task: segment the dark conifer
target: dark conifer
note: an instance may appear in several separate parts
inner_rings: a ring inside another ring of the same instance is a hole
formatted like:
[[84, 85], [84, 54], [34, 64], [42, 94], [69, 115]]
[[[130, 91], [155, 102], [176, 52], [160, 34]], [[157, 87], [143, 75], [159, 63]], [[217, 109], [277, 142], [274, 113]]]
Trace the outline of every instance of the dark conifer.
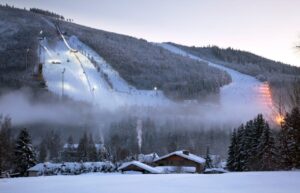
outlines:
[[27, 175], [26, 174], [28, 169], [36, 164], [36, 157], [31, 141], [31, 139], [27, 130], [26, 129], [22, 129], [16, 142], [15, 151], [15, 156], [16, 172], [19, 172], [21, 176]]

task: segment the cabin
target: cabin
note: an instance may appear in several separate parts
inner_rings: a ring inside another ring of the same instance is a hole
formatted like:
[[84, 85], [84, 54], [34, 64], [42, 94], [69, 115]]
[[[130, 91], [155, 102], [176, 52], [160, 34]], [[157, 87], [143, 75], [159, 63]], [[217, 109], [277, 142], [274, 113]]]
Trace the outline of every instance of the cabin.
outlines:
[[168, 170], [173, 173], [173, 172], [178, 173], [182, 172], [187, 173], [185, 172], [192, 173], [203, 173], [205, 168], [205, 159], [196, 155], [190, 153], [189, 151], [185, 150], [180, 150], [182, 151], [177, 151], [170, 153], [155, 160], [153, 163], [156, 167], [157, 168], [164, 168]]
[[138, 161], [130, 161], [132, 162], [127, 162], [122, 164], [122, 165], [117, 169], [123, 173], [131, 173], [131, 172], [147, 174], [157, 174], [162, 173], [157, 169], [155, 168], [145, 164]]

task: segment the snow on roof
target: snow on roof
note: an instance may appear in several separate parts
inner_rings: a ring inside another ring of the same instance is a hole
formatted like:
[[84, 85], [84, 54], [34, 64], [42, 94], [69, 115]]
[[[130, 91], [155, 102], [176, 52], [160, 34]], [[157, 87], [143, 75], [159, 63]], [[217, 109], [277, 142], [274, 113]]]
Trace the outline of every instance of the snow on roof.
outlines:
[[41, 163], [37, 164], [34, 166], [28, 169], [27, 171], [41, 171], [45, 168], [54, 168], [59, 167], [63, 164], [56, 163], [44, 162], [46, 163]]
[[34, 166], [28, 169], [27, 171], [32, 171], [41, 172], [45, 170], [51, 169], [55, 169], [64, 167], [72, 170], [74, 169], [78, 169], [82, 167], [82, 166], [86, 168], [99, 167], [106, 165], [111, 165], [111, 162], [82, 162], [84, 163], [76, 162], [70, 162], [60, 163], [56, 163], [44, 162], [46, 163], [41, 163], [37, 164]]
[[164, 159], [171, 156], [176, 155], [192, 161], [202, 164], [203, 163], [205, 163], [205, 159], [201, 157], [190, 153], [186, 154], [184, 154], [184, 151], [186, 150], [179, 150], [181, 151], [177, 151], [170, 153], [155, 160], [154, 162]]
[[160, 170], [159, 170], [155, 168], [145, 164], [138, 161], [133, 161], [129, 162], [126, 162], [121, 165], [118, 169], [119, 170], [125, 169], [127, 167], [131, 165], [133, 165], [137, 167], [141, 168], [149, 172], [154, 174], [158, 174], [161, 173]]
[[155, 160], [159, 158], [160, 157], [156, 154], [158, 153], [152, 153], [148, 154], [139, 154], [138, 157], [138, 161], [142, 162], [143, 163], [151, 163]]

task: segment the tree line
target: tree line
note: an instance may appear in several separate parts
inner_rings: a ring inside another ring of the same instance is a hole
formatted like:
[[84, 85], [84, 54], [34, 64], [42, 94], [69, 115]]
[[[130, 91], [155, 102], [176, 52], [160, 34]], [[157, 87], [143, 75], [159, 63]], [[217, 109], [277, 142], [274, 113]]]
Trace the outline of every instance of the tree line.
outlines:
[[[39, 134], [32, 138], [29, 136], [36, 133], [29, 133], [30, 129], [21, 129], [19, 136], [12, 135], [17, 131], [12, 129], [11, 119], [8, 117], [1, 117], [0, 146], [0, 170], [3, 171], [15, 172], [23, 175], [27, 169], [37, 163], [52, 162], [56, 163], [71, 162], [83, 162], [106, 161], [117, 163], [137, 159], [139, 153], [146, 154], [157, 153], [161, 156], [176, 150], [187, 149], [196, 154], [204, 156], [208, 146], [213, 154], [218, 154], [224, 158], [229, 141], [229, 132], [218, 128], [204, 129], [203, 126], [190, 124], [176, 120], [172, 121], [170, 120], [160, 124], [149, 118], [142, 118], [142, 130], [140, 147], [137, 136], [137, 117], [128, 117], [111, 123], [107, 128], [103, 130], [101, 135], [87, 130], [78, 134], [74, 133], [68, 136], [63, 130], [57, 130], [43, 131], [39, 130]], [[29, 157], [28, 161], [23, 161]], [[20, 160], [16, 162], [13, 160]]]
[[252, 120], [248, 121], [244, 126], [243, 124], [232, 132], [231, 140], [228, 152], [227, 166], [230, 171], [256, 171], [279, 170], [286, 170], [300, 167], [300, 112], [298, 107], [292, 109], [291, 113], [286, 113], [284, 120], [281, 124], [281, 128], [279, 130], [271, 129], [268, 123], [261, 114]]

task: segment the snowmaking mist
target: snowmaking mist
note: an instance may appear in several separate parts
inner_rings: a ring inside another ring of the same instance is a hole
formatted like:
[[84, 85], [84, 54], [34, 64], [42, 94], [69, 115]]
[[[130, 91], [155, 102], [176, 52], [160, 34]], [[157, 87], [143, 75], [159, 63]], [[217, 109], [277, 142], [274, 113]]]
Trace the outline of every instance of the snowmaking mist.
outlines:
[[[116, 122], [126, 117], [149, 118], [154, 120], [159, 124], [168, 121], [178, 120], [187, 124], [196, 124], [198, 123], [209, 128], [213, 125], [237, 125], [255, 116], [256, 112], [248, 108], [245, 110], [241, 107], [235, 106], [232, 104], [230, 109], [223, 108], [217, 105], [207, 104], [193, 104], [175, 103], [171, 106], [147, 106], [126, 106], [120, 107], [114, 110], [108, 110], [98, 107], [96, 108], [89, 104], [76, 101], [68, 100], [63, 102], [58, 98], [51, 96], [36, 97], [29, 89], [20, 89], [22, 90], [8, 92], [0, 96], [0, 113], [4, 116], [9, 116], [12, 120], [13, 125], [18, 126], [37, 123], [66, 125], [73, 126], [83, 125], [87, 124], [97, 129], [113, 122]], [[233, 112], [239, 112], [238, 114]]]

